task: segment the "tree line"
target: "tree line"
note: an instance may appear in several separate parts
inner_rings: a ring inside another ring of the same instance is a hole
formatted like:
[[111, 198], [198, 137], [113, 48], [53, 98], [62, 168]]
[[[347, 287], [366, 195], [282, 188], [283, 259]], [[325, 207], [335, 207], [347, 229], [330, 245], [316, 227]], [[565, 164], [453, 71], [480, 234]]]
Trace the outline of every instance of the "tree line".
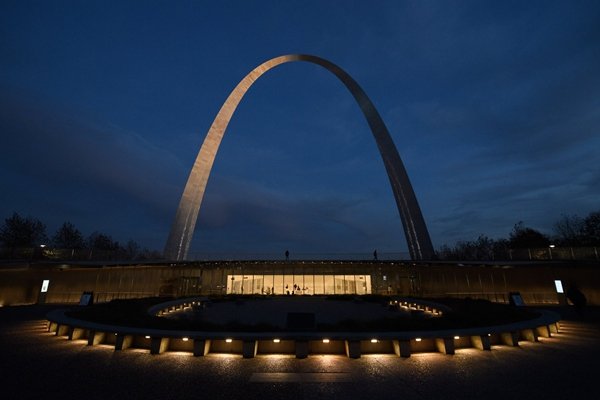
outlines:
[[67, 221], [62, 224], [52, 236], [48, 236], [45, 224], [38, 219], [30, 216], [24, 217], [15, 212], [11, 216], [5, 219], [3, 224], [0, 228], [0, 242], [10, 257], [19, 257], [19, 249], [27, 249], [44, 247], [50, 249], [66, 249], [71, 250], [71, 254], [77, 253], [82, 255], [86, 249], [90, 259], [94, 252], [116, 259], [134, 260], [139, 259], [157, 259], [163, 257], [159, 252], [142, 248], [135, 240], [129, 240], [124, 245], [115, 240], [109, 235], [101, 232], [95, 231], [86, 238], [71, 222]]
[[[53, 249], [69, 249], [71, 258], [77, 253], [79, 258], [95, 258], [102, 257], [123, 260], [132, 260], [162, 259], [162, 253], [142, 248], [134, 239], [122, 244], [114, 240], [110, 235], [96, 231], [90, 234], [87, 238], [70, 222], [64, 222], [50, 238], [47, 234], [45, 224], [38, 219], [30, 216], [24, 217], [16, 213], [5, 219], [0, 229], [0, 243], [4, 249], [5, 256], [19, 258], [19, 249], [27, 249], [38, 248], [43, 245]], [[576, 215], [564, 215], [553, 224], [553, 235], [547, 235], [520, 222], [515, 225], [507, 238], [493, 239], [483, 234], [473, 241], [458, 241], [454, 247], [443, 245], [437, 252], [437, 258], [444, 260], [489, 260], [512, 259], [511, 251], [521, 249], [539, 249], [554, 245], [558, 247], [600, 247], [600, 211], [595, 211], [582, 218]], [[58, 258], [63, 257], [58, 253]]]
[[493, 239], [481, 234], [475, 241], [459, 241], [452, 247], [445, 245], [441, 247], [437, 253], [438, 259], [449, 260], [478, 260], [511, 259], [511, 251], [518, 249], [532, 249], [547, 248], [552, 245], [558, 247], [600, 247], [600, 211], [595, 211], [582, 218], [576, 215], [563, 215], [553, 226], [553, 231], [551, 235], [547, 235], [533, 228], [525, 226], [522, 220], [515, 225], [507, 238]]

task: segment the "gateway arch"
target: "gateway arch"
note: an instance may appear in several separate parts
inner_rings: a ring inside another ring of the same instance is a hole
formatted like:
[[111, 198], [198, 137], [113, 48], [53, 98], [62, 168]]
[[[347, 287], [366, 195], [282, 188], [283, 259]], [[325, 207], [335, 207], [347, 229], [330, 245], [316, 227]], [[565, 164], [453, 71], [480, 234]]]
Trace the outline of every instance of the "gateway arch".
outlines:
[[165, 248], [164, 257], [170, 260], [184, 260], [187, 255], [207, 183], [219, 146], [229, 123], [240, 101], [255, 81], [272, 68], [285, 63], [301, 61], [319, 65], [335, 75], [347, 88], [354, 97], [366, 118], [376, 142], [387, 172], [402, 222], [412, 260], [427, 260], [432, 258], [434, 254], [432, 243], [424, 220], [411, 184], [396, 147], [382, 119], [372, 102], [354, 79], [338, 66], [322, 58], [313, 55], [293, 54], [273, 58], [259, 65], [241, 80], [226, 100], [212, 123], [195, 161], [186, 184]]

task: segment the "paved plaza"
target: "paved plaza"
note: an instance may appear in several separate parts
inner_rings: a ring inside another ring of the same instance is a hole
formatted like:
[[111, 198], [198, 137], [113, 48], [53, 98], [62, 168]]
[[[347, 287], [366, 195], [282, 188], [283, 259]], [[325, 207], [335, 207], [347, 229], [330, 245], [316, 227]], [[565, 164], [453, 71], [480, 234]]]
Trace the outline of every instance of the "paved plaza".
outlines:
[[407, 360], [391, 355], [368, 355], [356, 360], [336, 355], [310, 356], [306, 359], [297, 359], [292, 356], [267, 355], [245, 360], [241, 356], [210, 354], [205, 357], [194, 357], [188, 353], [171, 352], [154, 356], [143, 350], [130, 349], [116, 353], [111, 346], [87, 347], [84, 341], [71, 341], [47, 333], [44, 314], [56, 306], [0, 307], [0, 385], [3, 399], [237, 399], [374, 399], [381, 398], [416, 399], [521, 399], [530, 398], [559, 399], [600, 398], [598, 361], [600, 357], [600, 312], [598, 308], [588, 309], [583, 318], [569, 309], [555, 309], [564, 315], [560, 333], [550, 338], [540, 338], [540, 343], [522, 342], [519, 348], [500, 346], [486, 352], [473, 349], [459, 349], [454, 357], [435, 353], [415, 354]]

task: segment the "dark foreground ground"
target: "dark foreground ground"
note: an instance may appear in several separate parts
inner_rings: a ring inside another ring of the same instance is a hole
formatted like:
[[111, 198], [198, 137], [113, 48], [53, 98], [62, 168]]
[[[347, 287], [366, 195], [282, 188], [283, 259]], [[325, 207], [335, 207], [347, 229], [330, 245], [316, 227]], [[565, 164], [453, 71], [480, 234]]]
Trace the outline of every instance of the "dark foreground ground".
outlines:
[[44, 316], [51, 306], [0, 307], [0, 399], [309, 399], [567, 399], [600, 398], [600, 308], [589, 309], [582, 318], [569, 309], [557, 309], [564, 317], [560, 333], [537, 344], [524, 343], [518, 348], [496, 347], [490, 352], [467, 349], [458, 350], [456, 355], [448, 356], [435, 353], [414, 355], [407, 360], [392, 355], [366, 356], [354, 361], [343, 356], [314, 356], [301, 360], [288, 356], [259, 356], [253, 359], [243, 359], [239, 356], [217, 355], [196, 358], [186, 353], [169, 353], [153, 356], [142, 350], [113, 351], [109, 346], [86, 347], [83, 341], [70, 341], [47, 334]]

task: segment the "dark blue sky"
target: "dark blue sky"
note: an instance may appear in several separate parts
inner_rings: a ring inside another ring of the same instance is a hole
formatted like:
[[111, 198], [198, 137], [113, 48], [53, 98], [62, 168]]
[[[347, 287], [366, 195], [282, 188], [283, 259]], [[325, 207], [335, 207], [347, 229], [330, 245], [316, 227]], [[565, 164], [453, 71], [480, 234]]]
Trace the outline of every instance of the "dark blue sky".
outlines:
[[[306, 53], [321, 56], [341, 66], [355, 78], [374, 102], [392, 134], [416, 191], [435, 247], [485, 235], [505, 238], [517, 221], [549, 233], [561, 214], [585, 215], [600, 208], [600, 4], [596, 1], [456, 1], [218, 1], [3, 1], [0, 5], [0, 194], [0, 217], [5, 218], [14, 211], [44, 220], [51, 234], [66, 219], [88, 234], [97, 229], [120, 241], [134, 239], [145, 246], [162, 250], [187, 176], [202, 140], [224, 99], [245, 74], [265, 60], [281, 54]], [[346, 89], [328, 72], [308, 63], [293, 63], [273, 69], [253, 86], [234, 115], [213, 168], [191, 252], [255, 253], [304, 252], [358, 253], [407, 251], [400, 220], [380, 157], [366, 122]]]

